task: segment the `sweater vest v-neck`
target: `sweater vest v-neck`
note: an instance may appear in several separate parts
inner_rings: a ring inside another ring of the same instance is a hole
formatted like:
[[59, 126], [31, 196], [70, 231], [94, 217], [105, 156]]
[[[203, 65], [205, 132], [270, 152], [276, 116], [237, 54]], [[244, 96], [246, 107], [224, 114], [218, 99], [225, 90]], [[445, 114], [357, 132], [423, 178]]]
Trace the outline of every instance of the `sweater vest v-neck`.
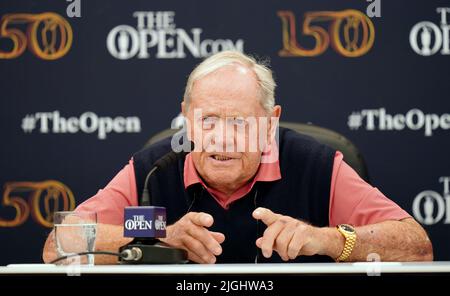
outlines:
[[[153, 205], [167, 207], [167, 225], [173, 224], [189, 211], [210, 213], [214, 219], [214, 224], [208, 229], [225, 234], [225, 240], [222, 244], [223, 253], [217, 257], [217, 263], [238, 263], [269, 262], [274, 263], [283, 262], [276, 252], [269, 258], [264, 258], [255, 243], [256, 239], [261, 237], [266, 227], [262, 221], [256, 221], [252, 216], [252, 212], [258, 207], [265, 207], [276, 213], [289, 216], [319, 227], [325, 227], [329, 225], [329, 205], [331, 180], [335, 150], [308, 137], [286, 128], [279, 128], [279, 157], [281, 176], [280, 180], [269, 182], [256, 182], [252, 190], [245, 196], [233, 202], [228, 209], [223, 209], [212, 196], [199, 184], [195, 184], [185, 189], [183, 180], [184, 164], [184, 159], [178, 159], [177, 163], [164, 170], [159, 171], [149, 180], [149, 188]], [[171, 139], [167, 138], [135, 154], [133, 158], [137, 189], [138, 195], [142, 193], [146, 175], [153, 167], [155, 161], [171, 151]], [[316, 262], [333, 261], [327, 256], [301, 256], [288, 262]]]

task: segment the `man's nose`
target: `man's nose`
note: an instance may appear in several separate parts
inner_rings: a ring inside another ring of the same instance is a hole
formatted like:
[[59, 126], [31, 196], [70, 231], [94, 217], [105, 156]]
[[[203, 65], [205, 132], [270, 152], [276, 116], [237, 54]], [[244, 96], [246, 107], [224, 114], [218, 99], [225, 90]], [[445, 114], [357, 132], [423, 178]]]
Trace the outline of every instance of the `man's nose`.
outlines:
[[231, 127], [223, 122], [221, 122], [214, 130], [214, 144], [217, 152], [218, 151], [234, 152], [235, 144], [235, 135], [232, 125]]

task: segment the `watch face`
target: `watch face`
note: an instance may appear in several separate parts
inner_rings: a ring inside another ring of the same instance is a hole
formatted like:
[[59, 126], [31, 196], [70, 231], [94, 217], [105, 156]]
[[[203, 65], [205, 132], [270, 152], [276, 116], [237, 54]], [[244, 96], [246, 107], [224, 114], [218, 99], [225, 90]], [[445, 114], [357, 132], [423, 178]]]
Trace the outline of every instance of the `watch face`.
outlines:
[[354, 232], [354, 228], [352, 226], [345, 224], [340, 225], [340, 227], [345, 231], [353, 233]]

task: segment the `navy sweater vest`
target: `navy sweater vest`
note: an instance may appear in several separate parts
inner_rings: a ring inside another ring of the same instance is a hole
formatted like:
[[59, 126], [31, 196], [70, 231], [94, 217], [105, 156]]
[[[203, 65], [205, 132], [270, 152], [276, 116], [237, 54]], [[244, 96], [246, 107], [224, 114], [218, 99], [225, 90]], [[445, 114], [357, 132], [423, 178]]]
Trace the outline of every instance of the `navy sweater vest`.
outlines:
[[[335, 150], [319, 143], [313, 139], [284, 128], [280, 128], [279, 141], [281, 179], [273, 182], [257, 182], [251, 191], [244, 197], [232, 203], [228, 209], [223, 209], [201, 184], [192, 185], [186, 191], [183, 180], [184, 159], [179, 159], [177, 164], [163, 171], [158, 171], [150, 180], [149, 184], [153, 205], [167, 207], [167, 225], [173, 224], [189, 211], [210, 213], [213, 217], [214, 223], [210, 230], [220, 232], [225, 235], [225, 240], [222, 245], [223, 253], [217, 257], [217, 263], [241, 263], [262, 262], [283, 262], [275, 251], [270, 259], [264, 258], [255, 244], [256, 239], [262, 235], [266, 227], [261, 221], [256, 221], [252, 216], [252, 212], [258, 207], [265, 207], [276, 213], [293, 217], [320, 227], [329, 226], [329, 200], [331, 180]], [[141, 195], [146, 175], [153, 166], [154, 162], [171, 150], [170, 137], [157, 143], [139, 152], [134, 155], [134, 165], [138, 194]], [[290, 262], [315, 262], [332, 261], [330, 257], [320, 256], [301, 256]]]

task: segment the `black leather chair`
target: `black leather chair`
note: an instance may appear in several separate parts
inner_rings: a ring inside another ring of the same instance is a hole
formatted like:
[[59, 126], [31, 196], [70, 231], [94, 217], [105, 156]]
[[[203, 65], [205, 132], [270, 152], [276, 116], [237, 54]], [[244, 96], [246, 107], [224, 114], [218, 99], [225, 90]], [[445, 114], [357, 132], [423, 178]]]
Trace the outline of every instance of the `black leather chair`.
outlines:
[[[310, 124], [297, 123], [291, 122], [280, 122], [280, 126], [291, 129], [297, 132], [311, 137], [322, 143], [342, 152], [344, 156], [344, 160], [367, 182], [370, 182], [367, 166], [363, 157], [359, 150], [352, 142], [342, 135], [336, 132], [326, 128]], [[156, 142], [171, 136], [177, 132], [177, 129], [166, 129], [152, 136], [147, 142], [144, 147], [147, 147]]]

